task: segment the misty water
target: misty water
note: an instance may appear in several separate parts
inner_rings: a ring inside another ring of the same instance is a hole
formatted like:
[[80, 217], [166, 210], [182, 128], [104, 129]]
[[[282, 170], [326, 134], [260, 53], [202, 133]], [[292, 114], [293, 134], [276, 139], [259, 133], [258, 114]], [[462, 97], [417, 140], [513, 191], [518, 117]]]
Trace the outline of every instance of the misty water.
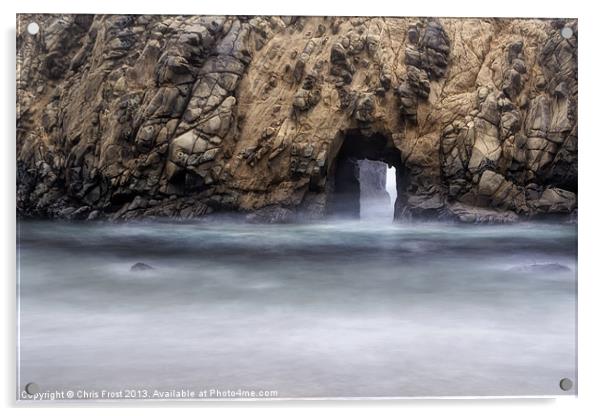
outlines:
[[[147, 222], [122, 224], [100, 223], [20, 222], [19, 228], [19, 386], [35, 381], [42, 391], [85, 389], [225, 389], [276, 390], [279, 397], [391, 397], [398, 396], [575, 394], [575, 390], [564, 393], [557, 386], [562, 377], [576, 378], [576, 225], [529, 223], [501, 226], [464, 226], [440, 223], [392, 224], [388, 222], [363, 221], [286, 225], [265, 225], [198, 221], [185, 223]], [[132, 272], [129, 268], [139, 261], [155, 267], [152, 271]]]

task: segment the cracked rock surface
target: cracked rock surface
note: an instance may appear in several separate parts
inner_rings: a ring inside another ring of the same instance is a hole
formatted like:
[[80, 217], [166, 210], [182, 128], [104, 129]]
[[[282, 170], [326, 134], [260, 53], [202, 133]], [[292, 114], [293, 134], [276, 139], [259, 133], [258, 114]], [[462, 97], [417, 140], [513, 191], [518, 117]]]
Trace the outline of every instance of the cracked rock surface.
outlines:
[[[386, 136], [400, 152], [404, 175], [404, 189], [398, 188], [404, 216], [419, 217], [423, 214], [469, 222], [511, 222], [520, 218], [553, 214], [575, 215], [577, 207], [577, 21], [564, 19], [488, 19], [347, 17], [48, 15], [18, 15], [17, 24], [17, 211], [21, 217], [84, 219], [125, 219], [157, 217], [193, 218], [217, 211], [241, 211], [279, 223], [299, 215], [322, 216], [339, 147], [348, 132]], [[31, 20], [39, 23], [41, 31], [30, 36], [25, 29]], [[567, 40], [559, 33], [564, 26], [572, 28], [573, 36]]]

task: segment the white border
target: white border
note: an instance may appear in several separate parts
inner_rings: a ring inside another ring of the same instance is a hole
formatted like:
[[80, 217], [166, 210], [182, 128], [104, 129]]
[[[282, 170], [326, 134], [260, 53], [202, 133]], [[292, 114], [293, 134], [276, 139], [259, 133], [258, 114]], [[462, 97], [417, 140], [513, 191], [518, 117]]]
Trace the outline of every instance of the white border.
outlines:
[[28, 414], [39, 410], [37, 404], [15, 410], [15, 337], [16, 333], [15, 272], [15, 149], [14, 145], [15, 111], [15, 12], [86, 13], [237, 14], [316, 15], [381, 15], [422, 16], [579, 17], [579, 188], [579, 397], [527, 399], [480, 398], [476, 399], [461, 398], [434, 400], [415, 399], [371, 401], [362, 400], [336, 401], [287, 401], [177, 402], [107, 403], [98, 409], [99, 403], [83, 404], [63, 404], [42, 410], [47, 415], [80, 414], [83, 409], [93, 414], [103, 414], [117, 407], [124, 407], [132, 414], [164, 414], [166, 407], [178, 406], [173, 411], [188, 413], [210, 410], [221, 413], [241, 410], [248, 414], [281, 414], [284, 406], [293, 414], [305, 414], [309, 411], [325, 414], [339, 409], [350, 415], [375, 411], [399, 415], [400, 411], [415, 414], [432, 414], [439, 411], [451, 414], [502, 415], [517, 411], [527, 411], [533, 415], [602, 414], [600, 385], [602, 344], [600, 323], [602, 296], [602, 274], [600, 270], [599, 235], [602, 198], [598, 197], [601, 177], [599, 167], [602, 154], [602, 138], [597, 124], [602, 110], [600, 103], [602, 69], [599, 27], [602, 19], [595, 7], [595, 2], [555, 1], [527, 2], [523, 0], [507, 0], [500, 2], [450, 0], [410, 1], [369, 1], [361, 3], [341, 0], [264, 1], [224, 0], [220, 1], [192, 0], [179, 0], [175, 2], [140, 0], [106, 0], [95, 2], [76, 0], [19, 0], [2, 2], [2, 77], [4, 97], [0, 100], [3, 132], [2, 143], [2, 196], [1, 213], [3, 281], [4, 333], [2, 345], [3, 370], [0, 385], [3, 406], [11, 408], [7, 413]]

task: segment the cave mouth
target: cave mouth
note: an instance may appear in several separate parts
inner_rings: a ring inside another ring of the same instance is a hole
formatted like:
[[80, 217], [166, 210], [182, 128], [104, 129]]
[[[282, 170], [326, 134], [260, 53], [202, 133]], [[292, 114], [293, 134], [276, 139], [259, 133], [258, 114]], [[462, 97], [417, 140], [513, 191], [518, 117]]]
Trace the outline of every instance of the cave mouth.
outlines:
[[352, 130], [343, 136], [339, 149], [328, 174], [328, 185], [327, 216], [331, 218], [381, 220], [392, 220], [398, 217], [398, 213], [400, 206], [400, 198], [404, 193], [404, 179], [401, 155], [391, 139], [381, 134], [375, 134], [368, 136]]

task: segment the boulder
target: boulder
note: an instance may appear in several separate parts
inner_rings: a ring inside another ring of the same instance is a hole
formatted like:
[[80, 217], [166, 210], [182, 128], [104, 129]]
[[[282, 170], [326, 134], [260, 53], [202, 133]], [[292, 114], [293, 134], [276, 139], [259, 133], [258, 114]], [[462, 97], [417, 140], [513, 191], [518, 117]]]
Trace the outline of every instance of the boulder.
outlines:
[[577, 196], [572, 192], [558, 188], [547, 188], [542, 194], [540, 198], [534, 204], [538, 212], [545, 213], [570, 213], [577, 207]]
[[519, 216], [515, 213], [511, 211], [501, 211], [471, 206], [459, 203], [456, 203], [448, 206], [448, 212], [450, 217], [462, 223], [487, 224], [501, 224], [514, 223], [519, 220]]

